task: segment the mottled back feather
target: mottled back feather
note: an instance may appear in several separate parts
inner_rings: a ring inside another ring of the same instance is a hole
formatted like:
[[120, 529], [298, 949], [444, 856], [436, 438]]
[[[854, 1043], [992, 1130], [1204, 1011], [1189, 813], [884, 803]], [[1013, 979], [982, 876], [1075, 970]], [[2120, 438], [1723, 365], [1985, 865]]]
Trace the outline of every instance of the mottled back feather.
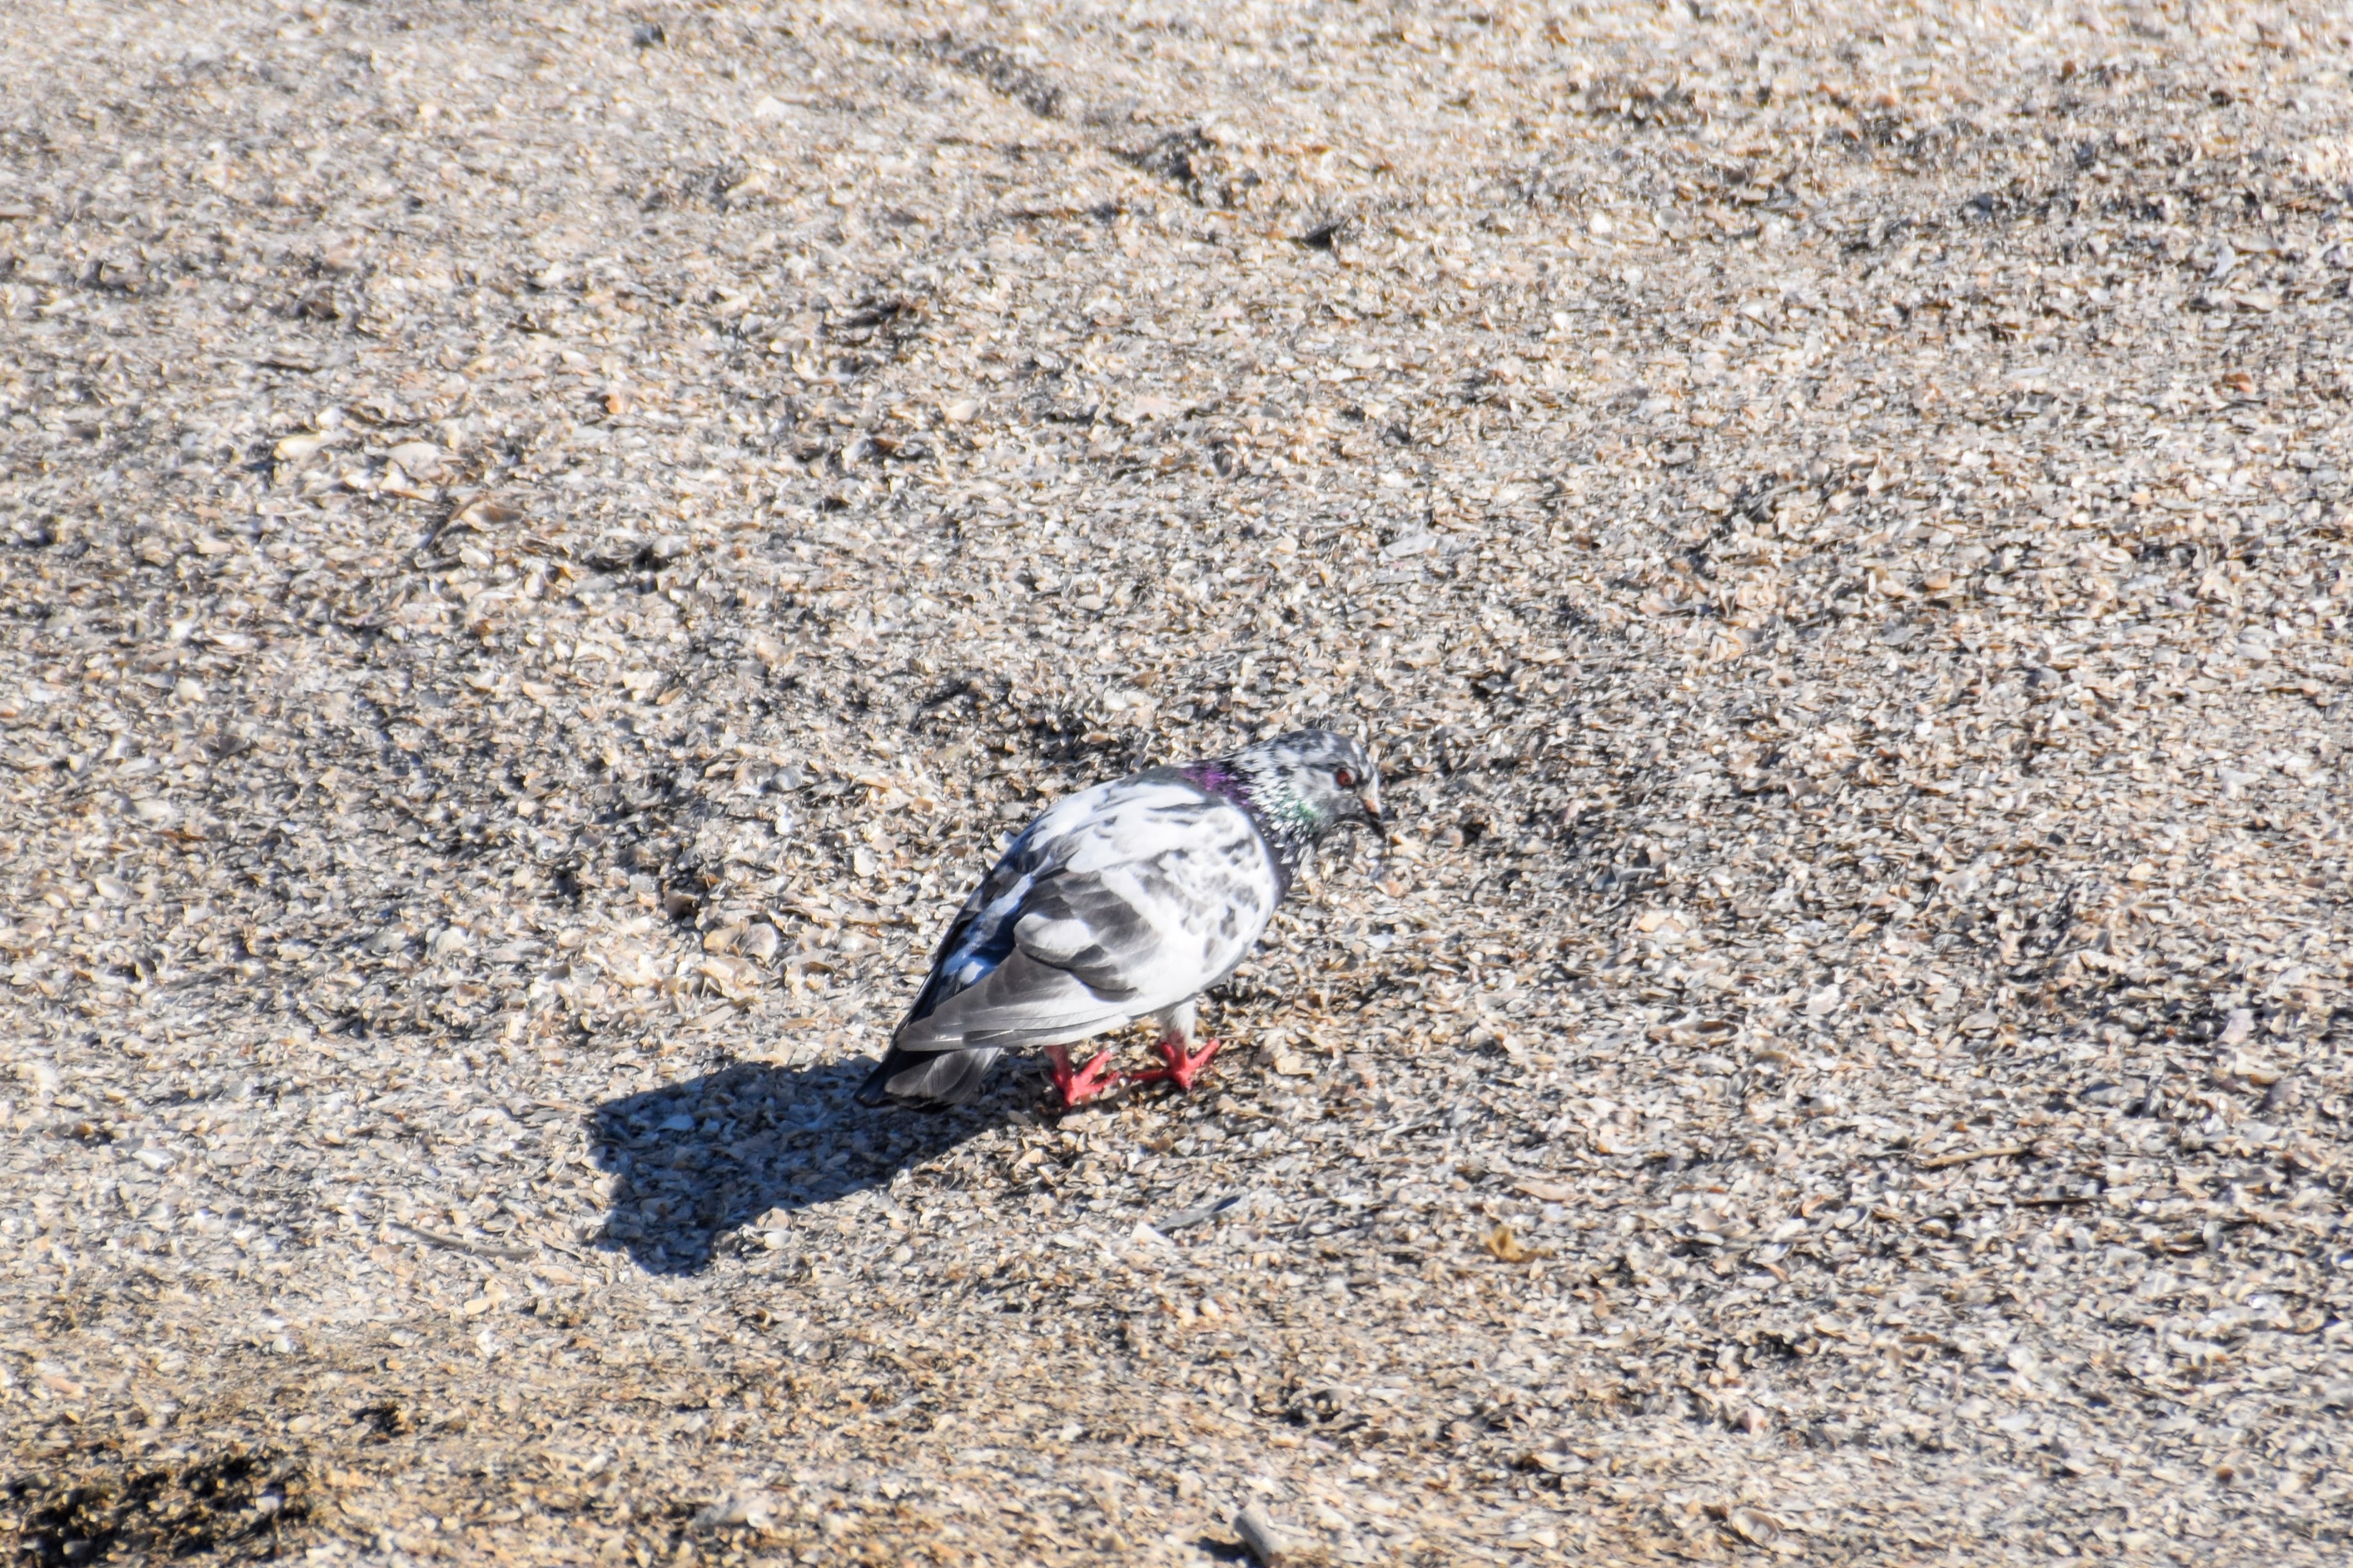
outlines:
[[1354, 742], [1321, 731], [1299, 731], [1191, 768], [1158, 768], [1071, 795], [1044, 813], [1010, 844], [951, 922], [915, 1003], [859, 1098], [939, 1107], [971, 1100], [1003, 1049], [1071, 1043], [1181, 1005], [1233, 972], [1258, 940], [1288, 888], [1301, 852], [1349, 812], [1377, 822], [1372, 765]]
[[1264, 928], [1278, 897], [1273, 860], [1242, 809], [1168, 770], [1155, 770], [1071, 796], [1044, 814], [1015, 841], [960, 911], [914, 1008], [893, 1039], [895, 1048], [912, 1053], [989, 1046], [1043, 1045], [1079, 1039], [1182, 1001], [1231, 973]]

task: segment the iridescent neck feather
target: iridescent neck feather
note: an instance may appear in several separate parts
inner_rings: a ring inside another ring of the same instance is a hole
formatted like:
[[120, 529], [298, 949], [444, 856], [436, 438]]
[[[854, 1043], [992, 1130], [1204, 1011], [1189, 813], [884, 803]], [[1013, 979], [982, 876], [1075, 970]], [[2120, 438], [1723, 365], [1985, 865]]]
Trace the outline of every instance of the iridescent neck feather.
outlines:
[[1233, 801], [1246, 812], [1271, 853], [1277, 870], [1278, 898], [1285, 896], [1307, 853], [1331, 825], [1280, 771], [1243, 753], [1228, 756], [1179, 769], [1182, 776], [1208, 793]]

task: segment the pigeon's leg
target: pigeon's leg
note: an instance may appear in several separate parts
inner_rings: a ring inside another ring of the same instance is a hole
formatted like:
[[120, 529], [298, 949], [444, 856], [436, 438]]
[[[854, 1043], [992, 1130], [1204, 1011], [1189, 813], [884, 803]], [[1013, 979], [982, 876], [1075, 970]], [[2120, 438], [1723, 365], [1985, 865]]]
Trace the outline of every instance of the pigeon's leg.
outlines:
[[1221, 1042], [1213, 1039], [1203, 1042], [1198, 1051], [1188, 1052], [1181, 1042], [1172, 1037], [1159, 1041], [1159, 1048], [1167, 1065], [1166, 1068], [1134, 1075], [1134, 1081], [1142, 1082], [1165, 1078], [1174, 1080], [1182, 1089], [1191, 1089], [1209, 1061], [1220, 1049]]
[[1066, 1109], [1074, 1108], [1088, 1100], [1107, 1092], [1120, 1083], [1122, 1075], [1109, 1065], [1111, 1053], [1108, 1049], [1100, 1052], [1082, 1068], [1073, 1070], [1067, 1049], [1062, 1045], [1050, 1047], [1050, 1079], [1061, 1095]]
[[1200, 1043], [1198, 1050], [1194, 1048], [1197, 1009], [1189, 1000], [1157, 1016], [1165, 1030], [1157, 1047], [1166, 1065], [1164, 1068], [1131, 1075], [1129, 1081], [1138, 1083], [1168, 1079], [1189, 1091], [1204, 1069], [1221, 1047], [1215, 1039]]

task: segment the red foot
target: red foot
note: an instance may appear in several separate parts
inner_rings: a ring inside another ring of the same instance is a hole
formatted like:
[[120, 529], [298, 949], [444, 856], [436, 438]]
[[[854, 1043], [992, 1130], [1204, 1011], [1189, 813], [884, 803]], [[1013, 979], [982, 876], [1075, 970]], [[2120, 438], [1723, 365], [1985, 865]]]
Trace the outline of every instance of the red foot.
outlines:
[[1062, 1096], [1066, 1109], [1073, 1108], [1116, 1087], [1121, 1080], [1121, 1075], [1110, 1066], [1110, 1052], [1106, 1050], [1099, 1053], [1082, 1068], [1072, 1069], [1067, 1051], [1062, 1046], [1050, 1047], [1051, 1080]]
[[1168, 1079], [1176, 1083], [1180, 1089], [1190, 1090], [1210, 1060], [1220, 1049], [1220, 1041], [1207, 1041], [1198, 1052], [1187, 1056], [1177, 1037], [1171, 1036], [1161, 1039], [1158, 1048], [1167, 1065], [1164, 1068], [1131, 1075], [1129, 1082], [1140, 1083]]

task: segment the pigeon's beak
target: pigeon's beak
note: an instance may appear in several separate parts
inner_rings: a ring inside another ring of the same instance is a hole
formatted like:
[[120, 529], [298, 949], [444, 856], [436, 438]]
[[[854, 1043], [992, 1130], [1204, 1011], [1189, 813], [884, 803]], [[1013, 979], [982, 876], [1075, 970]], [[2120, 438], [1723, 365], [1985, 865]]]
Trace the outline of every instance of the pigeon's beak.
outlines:
[[1368, 823], [1377, 830], [1385, 831], [1387, 824], [1381, 810], [1377, 780], [1367, 780], [1358, 792], [1357, 795]]

